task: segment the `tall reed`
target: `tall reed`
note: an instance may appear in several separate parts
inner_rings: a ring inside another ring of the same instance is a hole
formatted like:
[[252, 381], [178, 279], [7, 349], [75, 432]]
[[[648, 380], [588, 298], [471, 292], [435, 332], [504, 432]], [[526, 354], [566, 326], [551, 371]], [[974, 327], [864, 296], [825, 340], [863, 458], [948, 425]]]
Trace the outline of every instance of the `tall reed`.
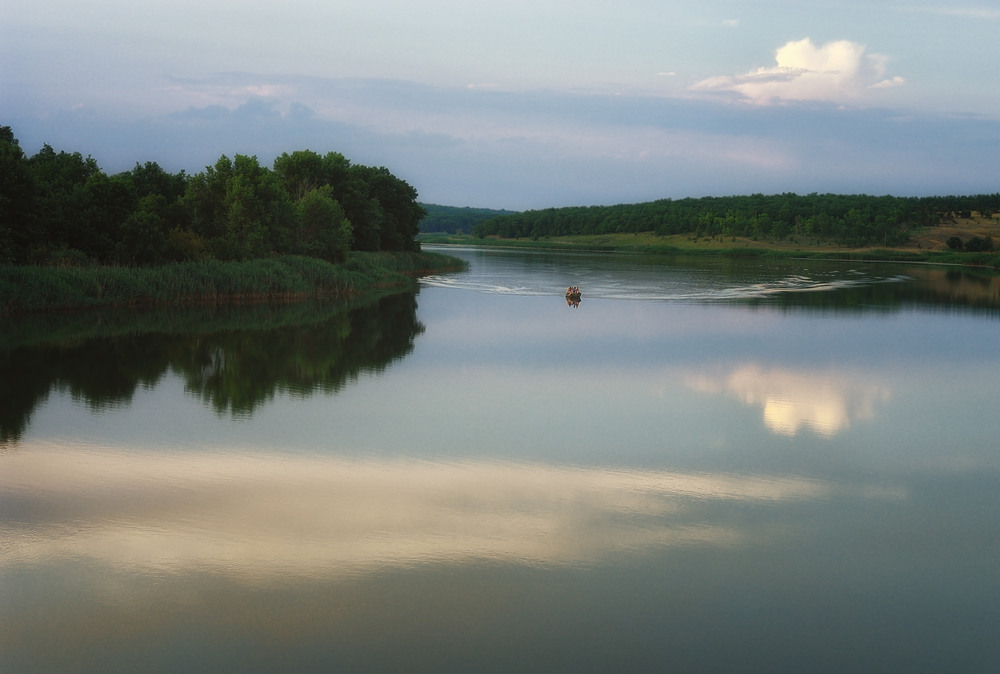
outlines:
[[409, 288], [415, 283], [411, 274], [428, 269], [457, 268], [461, 263], [453, 258], [432, 253], [352, 253], [344, 264], [335, 264], [304, 256], [286, 256], [234, 262], [212, 260], [179, 263], [155, 267], [126, 267], [94, 266], [59, 268], [24, 266], [0, 266], [0, 311], [4, 314], [92, 307], [202, 303], [233, 303], [333, 297], [344, 298], [390, 288]]

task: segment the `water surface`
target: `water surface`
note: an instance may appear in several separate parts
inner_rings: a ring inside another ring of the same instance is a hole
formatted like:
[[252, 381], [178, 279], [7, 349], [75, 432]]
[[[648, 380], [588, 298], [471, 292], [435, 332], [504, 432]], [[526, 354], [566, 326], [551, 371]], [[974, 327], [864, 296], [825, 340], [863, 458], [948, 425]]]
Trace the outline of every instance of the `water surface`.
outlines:
[[[993, 671], [1000, 663], [995, 631], [1000, 620], [1000, 465], [995, 404], [1000, 368], [997, 286], [993, 277], [930, 267], [825, 262], [710, 260], [466, 250], [470, 271], [425, 279], [419, 292], [356, 308], [265, 308], [109, 319], [55, 340], [35, 338], [32, 326], [7, 325], [0, 378], [7, 383], [0, 426], [0, 671], [625, 671]], [[568, 306], [562, 293], [570, 283], [584, 289], [580, 306]]]

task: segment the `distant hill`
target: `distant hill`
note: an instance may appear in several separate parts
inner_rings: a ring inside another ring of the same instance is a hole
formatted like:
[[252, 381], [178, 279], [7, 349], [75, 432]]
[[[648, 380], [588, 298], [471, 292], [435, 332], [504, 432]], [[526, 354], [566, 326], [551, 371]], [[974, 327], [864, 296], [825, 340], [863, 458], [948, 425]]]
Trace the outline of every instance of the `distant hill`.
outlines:
[[444, 232], [454, 234], [460, 233], [471, 234], [475, 225], [482, 221], [498, 216], [514, 214], [516, 211], [466, 207], [457, 207], [429, 204], [419, 204], [427, 211], [427, 215], [418, 223], [419, 232]]

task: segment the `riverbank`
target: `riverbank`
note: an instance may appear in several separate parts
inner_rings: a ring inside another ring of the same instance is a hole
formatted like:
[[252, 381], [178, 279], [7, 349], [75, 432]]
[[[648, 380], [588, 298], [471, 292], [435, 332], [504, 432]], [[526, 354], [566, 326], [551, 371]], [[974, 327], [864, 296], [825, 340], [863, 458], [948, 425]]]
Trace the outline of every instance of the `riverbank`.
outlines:
[[930, 247], [925, 244], [926, 236], [915, 237], [908, 246], [893, 248], [848, 248], [805, 240], [759, 241], [741, 237], [697, 237], [693, 235], [660, 236], [650, 232], [631, 234], [580, 235], [526, 239], [478, 238], [470, 235], [422, 234], [418, 240], [427, 245], [466, 245], [490, 247], [510, 247], [563, 250], [612, 251], [657, 254], [715, 255], [735, 257], [778, 257], [917, 262], [982, 267], [1000, 269], [1000, 251], [964, 252], [951, 250], [943, 245]]
[[14, 314], [94, 308], [151, 306], [189, 304], [245, 304], [313, 299], [346, 299], [414, 288], [418, 275], [464, 268], [460, 260], [440, 253], [352, 252], [344, 263], [335, 264], [304, 256], [286, 256], [238, 262], [203, 261], [148, 267], [87, 266], [58, 268], [25, 266], [0, 266], [0, 314], [7, 316]]

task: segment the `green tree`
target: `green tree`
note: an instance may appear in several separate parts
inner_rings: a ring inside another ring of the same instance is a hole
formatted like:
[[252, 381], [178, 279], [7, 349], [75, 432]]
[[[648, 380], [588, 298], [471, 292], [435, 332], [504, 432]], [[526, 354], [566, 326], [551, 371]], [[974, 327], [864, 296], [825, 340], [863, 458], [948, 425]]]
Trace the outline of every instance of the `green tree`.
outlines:
[[127, 216], [121, 226], [121, 231], [115, 249], [115, 257], [119, 262], [146, 265], [162, 263], [170, 257], [168, 232], [163, 215], [167, 209], [165, 196], [159, 194], [148, 194], [139, 200], [138, 207]]
[[417, 201], [417, 190], [391, 173], [384, 167], [367, 170], [366, 181], [369, 187], [369, 194], [378, 202], [383, 215], [379, 235], [379, 247], [383, 250], [408, 250], [413, 251], [419, 249], [415, 239], [419, 231], [419, 222], [427, 213]]
[[340, 261], [346, 258], [352, 238], [352, 227], [339, 203], [332, 198], [332, 188], [327, 184], [306, 193], [296, 204], [297, 227], [296, 231], [298, 246], [297, 252], [333, 261]]
[[293, 246], [294, 205], [276, 175], [260, 165], [255, 156], [235, 155], [233, 161], [223, 155], [214, 166], [190, 179], [184, 198], [184, 202], [191, 216], [191, 230], [207, 242], [214, 255], [221, 259], [245, 259], [259, 257], [271, 252], [289, 252]]
[[31, 247], [40, 243], [40, 238], [35, 226], [36, 191], [35, 180], [27, 158], [9, 126], [0, 127], [0, 262], [26, 262]]
[[330, 187], [329, 197], [339, 203], [353, 229], [352, 248], [359, 250], [417, 250], [416, 238], [420, 221], [427, 212], [416, 202], [417, 191], [383, 167], [376, 168], [353, 164], [340, 153], [331, 152], [323, 156], [309, 150], [281, 154], [274, 162], [274, 174], [292, 200], [299, 201], [314, 190], [324, 187]]
[[110, 178], [99, 172], [89, 178], [83, 186], [75, 191], [74, 207], [75, 215], [67, 225], [67, 244], [70, 248], [82, 251], [91, 259], [110, 262], [114, 254], [116, 243], [120, 238], [122, 225], [136, 207], [137, 201], [132, 186], [128, 181], [118, 178]]
[[185, 193], [187, 177], [183, 171], [177, 174], [171, 174], [164, 170], [155, 162], [147, 162], [141, 166], [138, 162], [133, 170], [116, 176], [130, 180], [138, 197], [143, 197], [153, 194], [162, 195], [170, 204], [180, 198]]
[[189, 180], [181, 203], [187, 212], [191, 231], [194, 235], [207, 242], [221, 238], [225, 232], [227, 209], [227, 187], [233, 172], [232, 161], [225, 154], [212, 166], [206, 167], [205, 171], [195, 175]]
[[36, 211], [36, 226], [33, 237], [37, 244], [37, 252], [43, 257], [55, 250], [75, 247], [75, 239], [82, 237], [79, 231], [81, 210], [85, 207], [84, 187], [90, 179], [100, 173], [97, 163], [90, 157], [85, 158], [79, 153], [55, 152], [53, 148], [46, 144], [41, 151], [28, 160], [37, 190]]
[[331, 177], [323, 157], [313, 151], [305, 150], [288, 153], [284, 153], [274, 160], [273, 169], [279, 181], [293, 200], [300, 200], [308, 193], [324, 185], [331, 185]]

